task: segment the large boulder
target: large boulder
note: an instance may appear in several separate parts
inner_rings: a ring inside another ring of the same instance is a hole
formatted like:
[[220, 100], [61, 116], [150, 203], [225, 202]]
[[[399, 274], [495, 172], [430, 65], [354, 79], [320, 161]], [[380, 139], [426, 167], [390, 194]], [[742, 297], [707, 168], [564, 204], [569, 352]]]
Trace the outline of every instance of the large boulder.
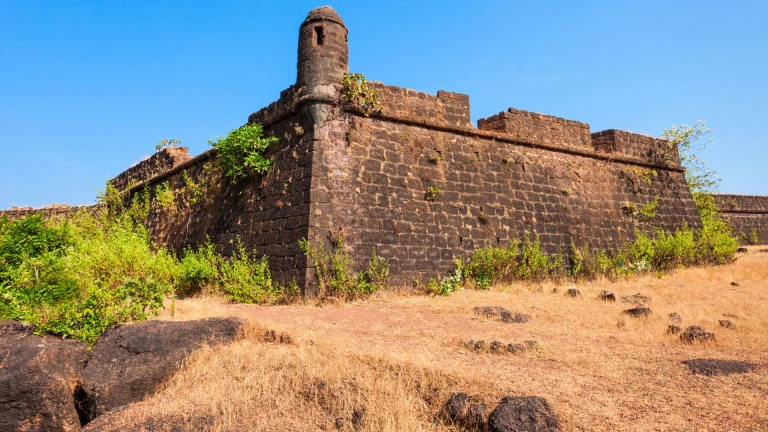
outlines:
[[110, 410], [141, 400], [155, 391], [161, 383], [175, 373], [184, 359], [203, 344], [215, 345], [234, 341], [238, 336], [245, 321], [237, 318], [210, 318], [196, 321], [177, 322], [161, 321], [147, 321], [121, 325], [110, 329], [102, 335], [92, 349], [91, 356], [82, 374], [82, 385], [85, 395], [83, 409], [86, 420], [91, 420]]
[[559, 423], [555, 412], [545, 399], [537, 396], [527, 396], [521, 397], [505, 396], [491, 414], [488, 420], [488, 427], [491, 432], [553, 432], [560, 431]]
[[78, 388], [78, 376], [88, 357], [87, 345], [76, 341], [66, 340], [51, 336], [40, 337], [32, 334], [31, 329], [15, 321], [0, 321], [0, 431], [79, 431], [81, 424], [73, 395]]

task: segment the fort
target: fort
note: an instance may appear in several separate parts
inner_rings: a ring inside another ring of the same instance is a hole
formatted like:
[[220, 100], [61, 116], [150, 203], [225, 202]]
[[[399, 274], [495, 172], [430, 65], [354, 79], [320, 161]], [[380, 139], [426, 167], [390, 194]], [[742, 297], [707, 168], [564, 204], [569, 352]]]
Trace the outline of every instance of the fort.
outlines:
[[[248, 116], [248, 122], [262, 125], [266, 134], [280, 138], [267, 153], [274, 163], [267, 174], [233, 184], [210, 167], [216, 156], [215, 148], [192, 158], [184, 148], [166, 148], [115, 177], [111, 184], [132, 194], [164, 184], [180, 192], [191, 183], [204, 188], [204, 198], [169, 210], [152, 201], [148, 224], [153, 240], [179, 250], [202, 243], [208, 237], [225, 256], [232, 253], [238, 242], [268, 258], [276, 279], [284, 283], [294, 280], [310, 294], [313, 269], [298, 245], [302, 238], [316, 244], [327, 244], [331, 235], [342, 235], [353, 260], [361, 267], [373, 251], [390, 261], [393, 283], [406, 285], [452, 271], [456, 257], [465, 257], [483, 245], [502, 245], [525, 235], [536, 235], [547, 252], [567, 251], [574, 244], [608, 249], [633, 238], [635, 230], [674, 229], [686, 224], [695, 228], [702, 225], [676, 150], [665, 140], [617, 130], [591, 132], [588, 124], [511, 108], [471, 125], [469, 96], [440, 90], [435, 95], [378, 83], [369, 83], [378, 93], [381, 107], [362, 106], [345, 100], [343, 79], [348, 70], [348, 31], [340, 16], [331, 7], [313, 9], [300, 27], [296, 84], [281, 92], [278, 100]], [[768, 243], [768, 197], [718, 195], [717, 203], [745, 239], [754, 233], [761, 243]], [[15, 209], [2, 212], [11, 219], [42, 211], [49, 215], [66, 214], [66, 206], [49, 209]], [[655, 217], [643, 217], [637, 210], [655, 204]]]

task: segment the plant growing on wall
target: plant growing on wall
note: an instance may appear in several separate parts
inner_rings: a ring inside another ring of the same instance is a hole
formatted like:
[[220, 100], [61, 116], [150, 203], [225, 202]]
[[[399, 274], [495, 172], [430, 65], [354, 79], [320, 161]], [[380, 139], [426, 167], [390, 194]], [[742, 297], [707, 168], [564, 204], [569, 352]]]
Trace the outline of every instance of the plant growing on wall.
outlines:
[[432, 185], [427, 188], [427, 190], [425, 193], [425, 200], [432, 202], [438, 197], [441, 191], [440, 190], [436, 185]]
[[224, 173], [233, 184], [242, 179], [251, 176], [265, 174], [273, 163], [265, 154], [268, 148], [278, 141], [278, 137], [263, 137], [263, 127], [257, 124], [247, 124], [232, 131], [225, 137], [220, 137], [215, 140], [209, 140], [209, 144], [217, 149], [217, 160], [223, 169]]
[[657, 208], [659, 197], [656, 197], [655, 199], [644, 204], [638, 207], [638, 212], [641, 218], [645, 221], [649, 221], [656, 217], [657, 212]]
[[345, 102], [354, 104], [363, 108], [366, 116], [372, 111], [382, 111], [383, 107], [379, 99], [378, 93], [376, 89], [369, 87], [368, 83], [364, 75], [357, 73], [345, 73], [342, 82], [343, 88], [342, 97]]
[[158, 141], [158, 142], [155, 147], [156, 151], [160, 151], [167, 148], [177, 148], [181, 143], [179, 140], [175, 139], [165, 139]]

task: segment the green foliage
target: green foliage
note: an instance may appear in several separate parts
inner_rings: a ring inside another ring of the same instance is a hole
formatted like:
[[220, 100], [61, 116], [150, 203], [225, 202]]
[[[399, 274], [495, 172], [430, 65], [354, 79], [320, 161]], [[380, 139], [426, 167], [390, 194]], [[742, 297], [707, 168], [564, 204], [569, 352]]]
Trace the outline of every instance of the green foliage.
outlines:
[[438, 197], [441, 192], [441, 191], [436, 185], [432, 185], [427, 188], [427, 190], [425, 193], [425, 200], [432, 202]]
[[473, 280], [481, 289], [488, 289], [492, 284], [509, 283], [518, 280], [541, 281], [549, 278], [560, 279], [564, 273], [564, 264], [560, 254], [547, 254], [542, 250], [538, 236], [525, 235], [521, 240], [512, 240], [507, 248], [487, 246], [476, 250], [463, 271], [464, 277]]
[[299, 245], [302, 251], [309, 259], [314, 267], [319, 290], [318, 295], [322, 297], [332, 296], [344, 299], [356, 299], [372, 294], [386, 286], [390, 276], [389, 264], [387, 260], [379, 258], [374, 250], [366, 269], [356, 273], [352, 270], [353, 264], [345, 247], [343, 235], [338, 234], [333, 236], [329, 253], [320, 248], [313, 247], [305, 238], [300, 240]]
[[132, 189], [130, 186], [123, 190], [119, 190], [110, 183], [112, 182], [107, 182], [104, 191], [97, 191], [97, 199], [100, 205], [106, 208], [106, 217], [108, 220], [123, 219], [127, 219], [136, 225], [141, 225], [145, 222], [150, 210], [150, 189], [145, 185], [141, 192], [131, 195], [130, 190]]
[[716, 173], [706, 165], [706, 161], [699, 156], [708, 144], [714, 143], [712, 139], [706, 137], [711, 131], [704, 120], [698, 120], [693, 127], [686, 125], [672, 126], [663, 132], [664, 137], [666, 138], [671, 149], [677, 149], [681, 163], [686, 169], [686, 179], [692, 192], [711, 192], [717, 190], [720, 180]]
[[203, 186], [199, 183], [193, 181], [189, 175], [187, 170], [182, 170], [182, 179], [184, 183], [185, 187], [184, 193], [189, 196], [188, 201], [190, 206], [194, 205], [198, 202], [204, 198], [205, 194]]
[[163, 139], [159, 141], [158, 142], [155, 147], [156, 151], [160, 151], [167, 148], [177, 148], [181, 143], [179, 140], [175, 139]]
[[208, 238], [205, 243], [199, 246], [196, 250], [190, 247], [185, 248], [181, 256], [175, 283], [176, 289], [176, 294], [183, 296], [187, 296], [201, 292], [216, 292], [220, 278], [220, 272], [219, 268], [223, 258], [217, 253], [214, 246]]
[[171, 189], [170, 184], [167, 180], [166, 182], [160, 184], [155, 187], [155, 199], [158, 205], [163, 209], [169, 211], [176, 211], [176, 195], [175, 191]]
[[463, 264], [461, 260], [457, 258], [456, 263], [456, 269], [452, 275], [444, 277], [439, 281], [435, 278], [430, 278], [426, 288], [428, 293], [436, 295], [447, 296], [452, 292], [457, 291], [463, 287]]
[[220, 262], [221, 288], [224, 294], [235, 302], [248, 303], [264, 303], [278, 296], [280, 289], [273, 283], [266, 255], [258, 259], [247, 252], [242, 244], [238, 241], [238, 248], [234, 255], [228, 260], [224, 260]]
[[209, 144], [217, 149], [217, 161], [223, 169], [225, 174], [233, 184], [242, 179], [252, 176], [265, 174], [272, 165], [272, 161], [266, 157], [266, 152], [270, 146], [279, 140], [275, 137], [264, 137], [262, 126], [255, 124], [247, 124], [232, 131], [225, 137], [220, 137], [216, 140], [209, 140]]
[[659, 197], [657, 197], [653, 200], [645, 203], [637, 208], [637, 211], [640, 217], [645, 221], [649, 221], [656, 217], [657, 213], [657, 208]]
[[345, 73], [343, 79], [342, 84], [343, 88], [342, 93], [342, 97], [345, 102], [354, 104], [360, 106], [364, 111], [367, 117], [371, 111], [382, 111], [383, 107], [379, 99], [378, 93], [376, 89], [370, 87], [364, 75], [357, 73]]
[[143, 227], [134, 223], [132, 217], [135, 213], [128, 211], [123, 216], [82, 212], [75, 215], [68, 221], [44, 219], [38, 215], [5, 224], [0, 235], [0, 248], [3, 252], [3, 270], [0, 276], [0, 295], [3, 299], [0, 318], [16, 319], [35, 325], [37, 333], [50, 333], [91, 342], [109, 326], [130, 320], [143, 319], [161, 307], [164, 296], [169, 292], [175, 260], [173, 256], [163, 249], [155, 251], [150, 247], [149, 237]]
[[[635, 239], [611, 251], [589, 249], [588, 245], [579, 248], [572, 244], [570, 255], [570, 269], [566, 270], [561, 253], [546, 254], [541, 248], [538, 239], [527, 236], [520, 240], [511, 241], [509, 247], [486, 247], [478, 249], [466, 263], [458, 262], [457, 268], [463, 267], [464, 281], [470, 281], [480, 289], [488, 289], [491, 285], [511, 283], [515, 281], [536, 281], [551, 280], [558, 281], [564, 278], [575, 280], [593, 280], [603, 277], [613, 280], [619, 277], [640, 273], [654, 272], [662, 274], [673, 269], [699, 265], [724, 264], [732, 261], [738, 244], [726, 229], [728, 225], [721, 219], [706, 219], [702, 229], [696, 231], [685, 225], [671, 233], [658, 229], [652, 233], [636, 232]], [[436, 279], [430, 282], [429, 290], [436, 293], [451, 292], [451, 280], [444, 285]]]

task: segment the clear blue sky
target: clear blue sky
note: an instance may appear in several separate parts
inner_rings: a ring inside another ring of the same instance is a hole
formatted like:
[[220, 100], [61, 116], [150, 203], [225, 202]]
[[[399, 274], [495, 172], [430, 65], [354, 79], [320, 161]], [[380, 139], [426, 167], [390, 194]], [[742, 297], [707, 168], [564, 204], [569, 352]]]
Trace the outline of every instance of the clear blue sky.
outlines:
[[[350, 71], [364, 73], [369, 79], [433, 93], [440, 89], [470, 94], [473, 121], [512, 107], [588, 122], [593, 131], [616, 128], [659, 136], [666, 126], [706, 119], [716, 142], [703, 155], [723, 179], [722, 192], [768, 195], [768, 144], [764, 127], [768, 118], [768, 1], [681, 1], [421, 2], [381, 2], [339, 1], [331, 3], [349, 27]], [[2, 1], [0, 10], [0, 207], [94, 202], [96, 188], [103, 188], [105, 181], [153, 152], [155, 143], [162, 138], [179, 138], [195, 155], [207, 148], [206, 140], [244, 124], [249, 114], [277, 99], [280, 91], [294, 82], [298, 28], [309, 9], [329, 3], [310, 1], [175, 2], [169, 1]]]

